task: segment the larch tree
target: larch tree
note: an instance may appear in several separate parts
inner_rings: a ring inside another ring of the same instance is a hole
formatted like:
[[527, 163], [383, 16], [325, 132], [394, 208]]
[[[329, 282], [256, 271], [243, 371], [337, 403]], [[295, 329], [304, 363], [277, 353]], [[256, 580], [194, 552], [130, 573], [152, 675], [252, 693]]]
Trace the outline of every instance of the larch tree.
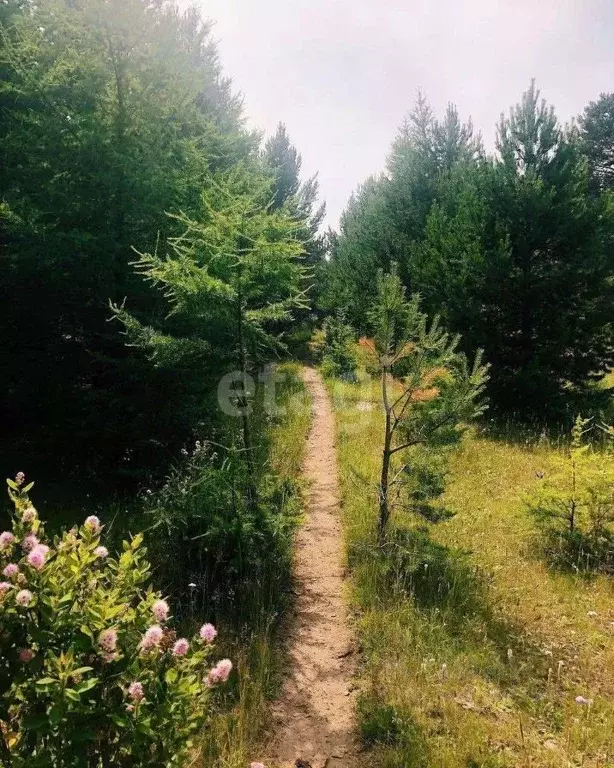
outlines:
[[169, 324], [146, 325], [121, 306], [114, 305], [113, 310], [124, 325], [130, 341], [148, 352], [153, 363], [176, 366], [187, 356], [192, 367], [203, 376], [212, 357], [220, 374], [238, 371], [236, 399], [241, 422], [242, 447], [249, 478], [248, 492], [252, 506], [258, 506], [254, 450], [251, 432], [248, 376], [256, 364], [266, 362], [284, 347], [277, 331], [280, 324], [291, 319], [293, 311], [307, 304], [302, 285], [304, 268], [301, 262], [304, 246], [300, 238], [300, 226], [284, 207], [276, 209], [268, 204], [269, 179], [252, 168], [241, 166], [222, 176], [209, 179], [203, 193], [201, 213], [197, 218], [182, 214], [174, 217], [182, 229], [182, 235], [169, 239], [167, 252], [141, 253], [135, 265], [137, 272], [156, 286], [170, 304]]

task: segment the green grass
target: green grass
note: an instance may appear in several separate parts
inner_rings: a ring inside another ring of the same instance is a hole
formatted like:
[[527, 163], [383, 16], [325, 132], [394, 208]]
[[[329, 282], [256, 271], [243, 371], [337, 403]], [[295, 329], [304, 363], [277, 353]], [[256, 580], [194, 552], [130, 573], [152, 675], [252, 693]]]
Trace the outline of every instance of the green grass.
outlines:
[[[395, 512], [388, 548], [381, 554], [375, 545], [376, 485], [382, 427], [376, 392], [365, 379], [361, 385], [331, 384], [336, 410], [345, 530], [352, 577], [352, 598], [363, 654], [359, 719], [369, 768], [494, 768], [582, 766], [612, 766], [614, 758], [614, 587], [607, 577], [586, 578], [551, 571], [535, 552], [533, 523], [521, 504], [520, 494], [538, 481], [536, 473], [547, 470], [558, 448], [543, 441], [522, 442], [488, 439], [478, 434], [471, 435], [453, 459], [453, 477], [441, 502], [455, 516], [432, 526], [403, 512]], [[590, 707], [575, 703], [576, 695], [593, 701]]]
[[[260, 604], [253, 606], [249, 614], [255, 618], [249, 626], [234, 629], [231, 640], [227, 636], [218, 650], [231, 658], [238, 671], [236, 684], [222, 693], [216, 704], [215, 713], [207, 728], [200, 753], [194, 764], [195, 768], [243, 768], [258, 757], [258, 746], [268, 722], [269, 704], [280, 690], [282, 661], [280, 646], [276, 637], [281, 616], [277, 614], [279, 601], [262, 594]], [[272, 418], [263, 413], [258, 416], [258, 432], [266, 438], [269, 468], [278, 475], [292, 479], [300, 490], [300, 474], [310, 422], [310, 406], [297, 364], [288, 363], [278, 367], [278, 373], [287, 375], [285, 381], [280, 387], [277, 402], [286, 411]]]

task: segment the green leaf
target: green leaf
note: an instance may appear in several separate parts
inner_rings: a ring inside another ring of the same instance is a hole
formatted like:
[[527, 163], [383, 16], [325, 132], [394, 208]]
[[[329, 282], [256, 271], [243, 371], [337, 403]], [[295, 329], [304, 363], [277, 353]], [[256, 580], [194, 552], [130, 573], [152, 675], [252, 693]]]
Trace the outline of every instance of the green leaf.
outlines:
[[71, 676], [82, 675], [93, 670], [93, 668], [89, 666], [83, 666], [71, 672]]
[[171, 684], [175, 682], [178, 678], [178, 673], [176, 669], [172, 668], [167, 671], [165, 675], [165, 679], [168, 684]]
[[6, 482], [11, 488], [17, 491], [19, 490], [19, 485], [12, 480], [8, 478], [7, 478]]
[[28, 493], [34, 486], [35, 482], [33, 481], [23, 488], [23, 493]]
[[99, 682], [99, 678], [93, 677], [95, 678], [90, 678], [82, 683], [77, 689], [78, 693], [81, 694], [86, 692], [94, 688]]
[[65, 696], [70, 699], [74, 701], [79, 702], [80, 700], [79, 693], [76, 689], [67, 688], [64, 692]]
[[54, 678], [46, 677], [36, 681], [36, 686], [41, 687], [49, 686], [58, 683], [58, 680]]

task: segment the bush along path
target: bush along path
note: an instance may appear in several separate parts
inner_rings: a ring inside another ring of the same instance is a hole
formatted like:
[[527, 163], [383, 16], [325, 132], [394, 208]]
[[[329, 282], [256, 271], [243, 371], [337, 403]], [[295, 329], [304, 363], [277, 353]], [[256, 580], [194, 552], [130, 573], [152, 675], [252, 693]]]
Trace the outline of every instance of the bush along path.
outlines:
[[337, 464], [334, 440], [334, 418], [330, 401], [320, 374], [310, 368], [303, 368], [303, 377], [312, 401], [312, 421], [304, 466], [304, 475], [308, 482], [306, 520], [297, 537], [295, 561], [295, 614], [290, 622], [288, 642], [289, 672], [282, 694], [275, 706], [271, 742], [269, 747], [270, 763], [274, 766], [310, 766], [314, 768], [348, 768], [356, 765], [357, 741], [355, 734], [355, 699], [352, 682], [354, 669], [355, 643], [348, 622], [348, 607], [345, 599], [343, 548], [339, 510], [340, 501]]

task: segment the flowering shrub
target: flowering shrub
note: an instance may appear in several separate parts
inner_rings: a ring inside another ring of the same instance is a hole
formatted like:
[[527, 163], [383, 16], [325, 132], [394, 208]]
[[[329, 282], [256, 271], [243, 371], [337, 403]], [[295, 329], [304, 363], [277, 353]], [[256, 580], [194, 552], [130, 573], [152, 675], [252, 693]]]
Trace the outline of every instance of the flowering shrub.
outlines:
[[181, 765], [192, 747], [192, 739], [206, 721], [209, 689], [227, 680], [233, 665], [226, 658], [213, 666], [208, 662], [216, 632], [212, 625], [204, 625], [195, 639], [179, 638], [169, 625], [169, 604], [147, 585], [150, 569], [140, 535], [123, 544], [123, 553], [115, 560], [100, 542], [102, 526], [95, 516], [46, 545], [42, 525], [29, 499], [22, 472], [13, 480], [8, 480], [9, 494], [15, 506], [12, 530], [0, 533], [0, 624], [0, 763], [7, 766], [82, 766], [93, 768], [106, 766], [155, 767]]

